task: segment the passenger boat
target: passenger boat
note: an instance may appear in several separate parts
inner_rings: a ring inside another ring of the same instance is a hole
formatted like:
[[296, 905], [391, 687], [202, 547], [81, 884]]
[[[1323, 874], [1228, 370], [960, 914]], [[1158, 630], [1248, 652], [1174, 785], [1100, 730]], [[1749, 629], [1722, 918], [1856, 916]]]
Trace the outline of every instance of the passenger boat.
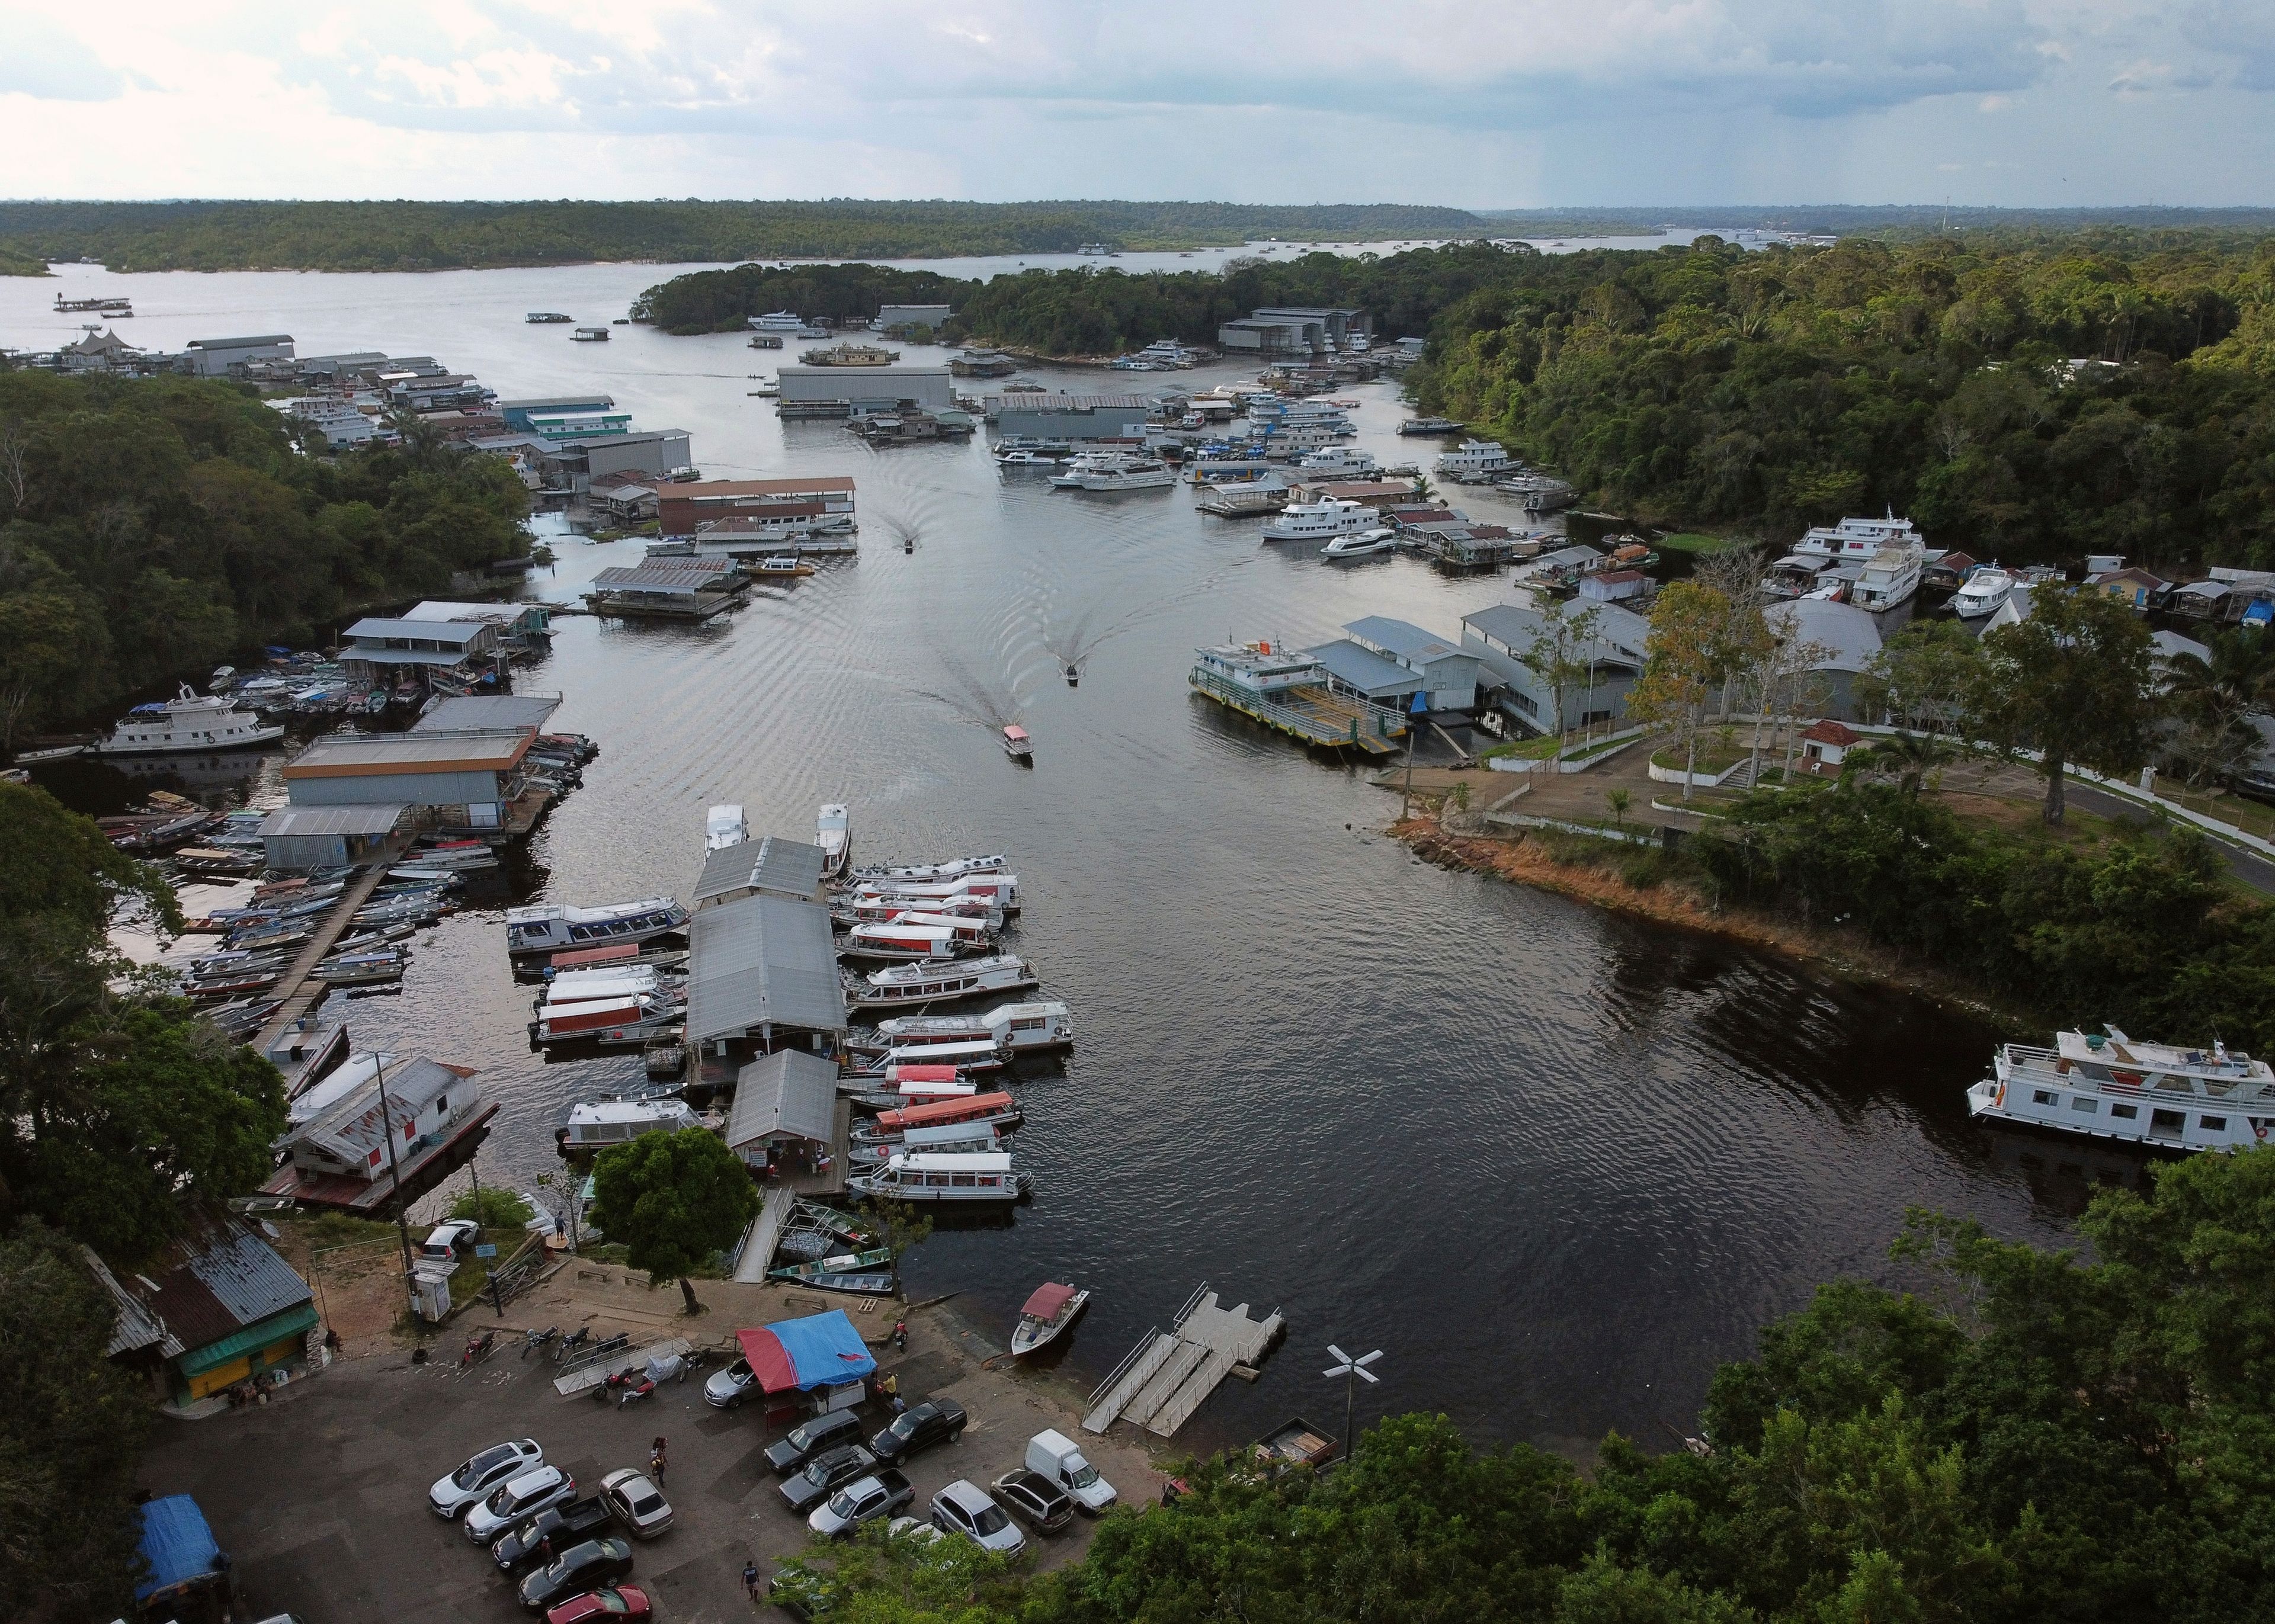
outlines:
[[1024, 1303], [1010, 1341], [1010, 1351], [1016, 1358], [1039, 1352], [1069, 1330], [1086, 1305], [1091, 1293], [1068, 1284], [1047, 1283], [1038, 1288]]
[[748, 839], [749, 830], [744, 807], [738, 804], [723, 804], [709, 807], [707, 815], [705, 831], [706, 851], [723, 850], [744, 842]]
[[684, 1004], [660, 994], [639, 994], [623, 998], [543, 1004], [527, 1030], [532, 1047], [543, 1048], [560, 1044], [589, 1043], [601, 1046], [636, 1047], [684, 1023]]
[[888, 965], [850, 983], [847, 988], [849, 1009], [855, 1013], [902, 1009], [915, 1009], [1037, 986], [1039, 981], [1030, 963], [1011, 954], [964, 959], [944, 964], [929, 963]]
[[820, 807], [817, 817], [816, 842], [823, 853], [823, 878], [826, 882], [843, 879], [850, 865], [850, 809], [843, 804], [827, 804]]
[[1013, 1096], [1006, 1091], [995, 1091], [886, 1108], [873, 1122], [851, 1129], [854, 1139], [879, 1143], [918, 1129], [985, 1124], [999, 1134], [1009, 1132], [1020, 1124], [1023, 1116]]
[[684, 932], [689, 918], [688, 911], [670, 897], [657, 897], [593, 908], [577, 908], [556, 904], [538, 904], [510, 909], [506, 913], [509, 954], [513, 958], [547, 957], [566, 948], [643, 941]]
[[1004, 1004], [985, 1013], [969, 1016], [902, 1016], [880, 1021], [873, 1039], [854, 1038], [848, 1046], [858, 1053], [869, 1048], [903, 1051], [929, 1045], [953, 1044], [985, 1039], [1015, 1054], [1070, 1047], [1074, 1040], [1070, 1013], [1066, 1003], [1053, 1001]]
[[1394, 533], [1386, 528], [1374, 528], [1339, 538], [1319, 549], [1319, 555], [1331, 560], [1368, 556], [1394, 550], [1397, 545]]
[[94, 753], [107, 755], [147, 755], [187, 752], [212, 752], [261, 746], [282, 738], [284, 729], [282, 724], [264, 724], [255, 713], [239, 707], [231, 698], [198, 694], [185, 683], [174, 700], [135, 706], [108, 735], [90, 747]]
[[2112, 1026], [2100, 1033], [2058, 1031], [2052, 1049], [2008, 1043], [1994, 1052], [1992, 1075], [1969, 1087], [1969, 1110], [1976, 1117], [2116, 1141], [2189, 1151], [2247, 1149], [2265, 1140], [2275, 1125], [2275, 1073], [2267, 1063], [2217, 1043], [2208, 1051], [2135, 1040]]
[[537, 997], [537, 1004], [565, 1004], [632, 997], [659, 991], [658, 970], [648, 964], [601, 966], [553, 975]]
[[865, 1138], [856, 1134], [849, 1151], [849, 1164], [865, 1170], [884, 1164], [896, 1153], [958, 1153], [997, 1152], [1003, 1148], [994, 1127], [987, 1122], [914, 1128], [897, 1134]]
[[772, 1267], [767, 1271], [767, 1278], [812, 1282], [818, 1275], [828, 1273], [845, 1273], [873, 1270], [881, 1265], [891, 1265], [893, 1254], [889, 1246], [858, 1252], [839, 1254], [810, 1262]]
[[838, 951], [843, 957], [879, 961], [911, 960], [944, 960], [986, 951], [994, 945], [994, 934], [983, 921], [955, 919], [938, 914], [910, 914], [892, 920], [856, 925]]
[[565, 1122], [556, 1130], [556, 1149], [565, 1157], [588, 1154], [631, 1141], [650, 1131], [682, 1131], [702, 1127], [700, 1120], [684, 1100], [669, 1096], [651, 1099], [606, 1099], [573, 1105]]
[[1076, 487], [1087, 493], [1107, 493], [1173, 487], [1177, 481], [1177, 474], [1159, 458], [1144, 458], [1122, 466], [1085, 470], [1076, 482]]
[[920, 1044], [893, 1047], [871, 1056], [868, 1063], [849, 1076], [888, 1076], [897, 1068], [928, 1065], [954, 1067], [965, 1073], [1000, 1069], [1005, 1062], [1006, 1052], [991, 1039], [985, 1036], [952, 1043]]
[[758, 578], [796, 578], [813, 576], [816, 567], [792, 555], [776, 555], [760, 559], [752, 568], [752, 573]]
[[539, 972], [549, 979], [563, 972], [609, 965], [650, 964], [661, 968], [683, 965], [689, 956], [685, 948], [645, 948], [632, 942], [616, 945], [572, 950], [553, 955]]
[[1085, 478], [1092, 474], [1135, 467], [1152, 460], [1131, 452], [1114, 450], [1092, 450], [1077, 454], [1071, 457], [1064, 472], [1051, 478], [1050, 483], [1055, 489], [1081, 489]]
[[857, 1196], [910, 1202], [974, 1204], [1015, 1202], [1031, 1195], [1031, 1182], [1026, 1175], [1015, 1169], [1009, 1152], [897, 1155], [874, 1173], [848, 1176], [847, 1191]]
[[1008, 756], [1023, 764], [1032, 764], [1033, 752], [1032, 737], [1024, 728], [1016, 724], [1004, 726], [1001, 731], [1002, 745]]
[[1299, 460], [1297, 466], [1302, 471], [1317, 474], [1329, 474], [1352, 480], [1374, 478], [1380, 472], [1379, 465], [1372, 454], [1354, 448], [1336, 446], [1319, 449], [1307, 454]]
[[921, 882], [933, 882], [959, 879], [968, 875], [999, 873], [1008, 868], [1009, 859], [1004, 853], [951, 859], [934, 864], [909, 865], [867, 865], [850, 871], [853, 878], [859, 881], [905, 880]]
[[881, 923], [923, 914], [938, 914], [960, 921], [978, 922], [992, 930], [1002, 927], [1005, 917], [1001, 907], [990, 897], [963, 895], [938, 901], [884, 895], [845, 898], [831, 907], [832, 925], [843, 929], [863, 924]]
[[846, 895], [844, 906], [858, 908], [879, 902], [916, 903], [928, 905], [979, 900], [1000, 908], [1007, 917], [1020, 912], [1017, 875], [987, 872], [934, 881], [908, 880], [862, 880]]
[[1460, 447], [1436, 458], [1433, 467], [1437, 473], [1459, 481], [1486, 480], [1514, 471], [1514, 465], [1506, 449], [1497, 443], [1486, 441], [1467, 440]]
[[1266, 541], [1329, 540], [1373, 528], [1378, 516], [1374, 510], [1357, 502], [1330, 497], [1318, 502], [1290, 503], [1265, 523], [1261, 534]]
[[1465, 426], [1458, 421], [1440, 417], [1426, 417], [1408, 419], [1398, 424], [1397, 432], [1402, 436], [1414, 437], [1443, 435], [1462, 432]]
[[1949, 601], [1954, 614], [1963, 619], [1979, 618], [1995, 613], [2011, 597], [2015, 578], [2007, 571], [1995, 566], [1984, 566], [1970, 573]]

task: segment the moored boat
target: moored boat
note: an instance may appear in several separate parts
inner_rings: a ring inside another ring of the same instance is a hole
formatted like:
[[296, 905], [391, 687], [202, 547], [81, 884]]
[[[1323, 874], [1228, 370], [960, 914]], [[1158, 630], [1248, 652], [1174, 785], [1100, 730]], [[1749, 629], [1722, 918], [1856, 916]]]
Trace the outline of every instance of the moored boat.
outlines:
[[1950, 607], [1959, 618], [1970, 619], [1992, 615], [2009, 600], [2015, 584], [2014, 576], [1994, 565], [1980, 567], [1969, 575], [1950, 601]]
[[994, 945], [994, 933], [983, 920], [962, 920], [942, 914], [910, 913], [893, 919], [855, 925], [838, 950], [842, 957], [878, 961], [911, 960], [941, 960], [988, 951]]
[[817, 818], [816, 843], [823, 852], [823, 880], [833, 882], [843, 878], [849, 869], [850, 857], [850, 809], [843, 804], [828, 804], [820, 806]]
[[1069, 1284], [1047, 1283], [1038, 1288], [1024, 1303], [1010, 1341], [1010, 1350], [1016, 1358], [1029, 1356], [1049, 1345], [1069, 1330], [1086, 1305], [1091, 1293]]
[[943, 963], [924, 963], [888, 965], [848, 985], [848, 1008], [856, 1013], [918, 1008], [1030, 988], [1039, 984], [1032, 964], [1014, 955], [997, 955]]
[[670, 897], [657, 897], [593, 908], [577, 908], [556, 904], [540, 904], [509, 909], [506, 913], [509, 954], [515, 958], [548, 957], [562, 950], [585, 947], [639, 942], [683, 932], [689, 918], [688, 911]]
[[1396, 545], [1396, 538], [1391, 530], [1378, 527], [1339, 537], [1319, 549], [1319, 556], [1330, 559], [1342, 559], [1372, 555], [1394, 550]]
[[866, 865], [851, 871], [852, 879], [859, 882], [908, 881], [928, 883], [956, 880], [967, 876], [1000, 873], [1008, 869], [1009, 859], [1006, 854], [994, 854], [950, 859], [933, 864], [906, 865]]
[[1070, 1047], [1075, 1039], [1069, 1007], [1063, 1002], [1048, 1001], [1003, 1004], [984, 1013], [968, 1016], [892, 1016], [878, 1023], [874, 1039], [855, 1039], [850, 1046], [855, 1049], [877, 1048], [904, 1050], [925, 1045], [963, 1042], [986, 1039], [1014, 1054]]
[[685, 1102], [673, 1096], [649, 1099], [608, 1099], [581, 1102], [572, 1107], [566, 1121], [556, 1131], [556, 1148], [563, 1157], [588, 1154], [633, 1140], [649, 1131], [680, 1131], [701, 1127], [701, 1121]]
[[282, 738], [283, 725], [262, 723], [255, 713], [239, 707], [231, 697], [197, 694], [188, 684], [178, 684], [178, 695], [174, 700], [135, 706], [110, 733], [89, 748], [100, 755], [147, 755], [187, 752], [215, 752], [260, 746]]
[[850, 1133], [855, 1143], [890, 1143], [918, 1129], [948, 1127], [986, 1126], [999, 1135], [1016, 1129], [1023, 1119], [1013, 1095], [999, 1090], [925, 1103], [886, 1108], [870, 1122], [853, 1127]]
[[706, 851], [726, 849], [744, 842], [748, 839], [749, 830], [744, 807], [738, 804], [723, 804], [711, 806], [707, 812], [705, 839]]
[[2264, 1141], [2275, 1127], [2275, 1069], [2216, 1042], [2210, 1051], [2133, 1039], [2113, 1026], [2099, 1033], [2058, 1031], [2053, 1048], [2007, 1043], [1994, 1052], [1992, 1075], [1969, 1089], [1969, 1111], [1976, 1117], [2105, 1139], [2188, 1151], [2247, 1149]]
[[849, 1175], [847, 1190], [853, 1195], [917, 1203], [967, 1205], [1013, 1202], [1024, 1199], [1032, 1192], [1027, 1175], [1014, 1168], [1009, 1152], [896, 1155], [875, 1173]]

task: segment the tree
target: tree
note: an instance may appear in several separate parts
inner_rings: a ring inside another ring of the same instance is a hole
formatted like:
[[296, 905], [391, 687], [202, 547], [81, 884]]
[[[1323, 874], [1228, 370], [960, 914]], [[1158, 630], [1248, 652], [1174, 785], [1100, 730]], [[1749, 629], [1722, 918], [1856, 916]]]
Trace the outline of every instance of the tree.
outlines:
[[631, 1143], [604, 1151], [594, 1164], [595, 1198], [590, 1222], [612, 1240], [627, 1245], [630, 1265], [648, 1271], [652, 1286], [676, 1280], [690, 1314], [702, 1311], [690, 1280], [693, 1273], [734, 1244], [762, 1205], [748, 1169], [718, 1137], [708, 1132], [651, 1130]]
[[1908, 799], [1916, 797], [1927, 775], [1957, 753], [1954, 745], [1938, 736], [1903, 732], [1849, 752], [1843, 763], [1843, 778], [1861, 769], [1893, 772], [1898, 777], [1900, 790]]
[[139, 1565], [140, 1518], [133, 1498], [139, 1456], [153, 1417], [134, 1380], [106, 1356], [118, 1311], [108, 1292], [93, 1278], [77, 1246], [34, 1220], [0, 1239], [0, 1296], [9, 1306], [0, 1323], [0, 1358], [12, 1374], [11, 1401], [0, 1409], [0, 1608], [16, 1619], [103, 1619], [133, 1615], [133, 1585]]
[[1623, 787], [1608, 789], [1604, 796], [1608, 807], [1614, 812], [1616, 825], [1623, 828], [1625, 813], [1631, 804], [1631, 792]]
[[1995, 629], [1984, 638], [1985, 660], [1970, 709], [1977, 735], [2012, 749], [2032, 745], [2042, 752], [2039, 769], [2046, 782], [2043, 821], [2052, 827], [2063, 820], [2065, 771], [2072, 763], [2114, 775], [2129, 774], [2148, 759], [2151, 723], [2158, 708], [2150, 689], [2152, 640], [2146, 627], [2127, 605], [2089, 586], [2044, 586], [2032, 593], [2032, 615], [2017, 624]]
[[454, 1198], [448, 1212], [451, 1219], [471, 1219], [486, 1229], [495, 1229], [518, 1233], [535, 1216], [530, 1203], [513, 1190], [495, 1185], [480, 1189], [478, 1192], [471, 1189]]
[[1891, 634], [1872, 657], [1856, 684], [1858, 699], [1868, 717], [1913, 731], [1951, 732], [1959, 727], [1979, 684], [1984, 649], [1962, 624], [1950, 620], [1914, 621]]
[[2188, 769], [2189, 782], [2199, 785], [2217, 775], [2242, 768], [2264, 748], [2264, 741], [2249, 717], [2265, 709], [2275, 691], [2275, 646], [2262, 631], [2237, 631], [2214, 638], [2209, 661], [2193, 654], [2179, 654], [2165, 662], [2165, 700], [2181, 727], [2171, 747]]
[[1727, 622], [1727, 603], [1720, 593], [1685, 580], [1667, 587], [1652, 608], [1644, 671], [1626, 700], [1629, 718], [1644, 722], [1674, 726], [1686, 759], [1682, 798], [1690, 798], [1698, 733], [1704, 721], [1704, 707], [1720, 675], [1718, 661], [1722, 631]]
[[1552, 602], [1538, 610], [1541, 624], [1528, 645], [1517, 656], [1519, 662], [1551, 688], [1553, 708], [1553, 733], [1561, 746], [1568, 731], [1566, 700], [1570, 686], [1591, 677], [1598, 661], [1597, 631], [1602, 615], [1597, 605], [1576, 612], [1566, 603]]

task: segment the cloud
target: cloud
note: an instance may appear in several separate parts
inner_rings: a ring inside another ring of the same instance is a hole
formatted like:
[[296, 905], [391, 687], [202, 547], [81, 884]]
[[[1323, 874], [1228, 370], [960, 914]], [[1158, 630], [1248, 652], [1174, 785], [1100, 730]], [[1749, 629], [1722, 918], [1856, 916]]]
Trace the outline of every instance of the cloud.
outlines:
[[42, 100], [71, 102], [101, 102], [113, 99], [125, 88], [125, 77], [105, 63], [94, 49], [70, 33], [42, 18], [28, 15], [10, 20], [5, 26], [5, 49], [0, 51], [0, 94], [18, 93]]

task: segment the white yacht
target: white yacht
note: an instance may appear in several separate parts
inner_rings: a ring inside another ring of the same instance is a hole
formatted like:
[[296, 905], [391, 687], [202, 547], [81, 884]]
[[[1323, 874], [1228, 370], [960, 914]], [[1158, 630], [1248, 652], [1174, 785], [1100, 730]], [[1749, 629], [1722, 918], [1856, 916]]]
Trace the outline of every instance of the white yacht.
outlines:
[[506, 910], [509, 953], [514, 958], [546, 956], [559, 951], [638, 942], [684, 931], [690, 917], [686, 910], [668, 895], [589, 909], [552, 904], [535, 904]]
[[1468, 439], [1455, 449], [1440, 456], [1432, 465], [1439, 474], [1459, 480], [1486, 480], [1514, 471], [1515, 465], [1505, 449], [1494, 442]]
[[1085, 492], [1110, 492], [1171, 487], [1176, 483], [1176, 474], [1159, 459], [1139, 458], [1118, 467], [1101, 467], [1085, 471], [1077, 480], [1077, 487]]
[[804, 338], [827, 338], [833, 336], [831, 329], [825, 325], [809, 321], [793, 312], [777, 312], [748, 318], [748, 327], [759, 334]]
[[1338, 538], [1319, 549], [1319, 556], [1330, 559], [1347, 559], [1377, 555], [1393, 550], [1396, 545], [1395, 533], [1386, 528], [1374, 528]]
[[1831, 558], [1840, 562], [1863, 563], [1887, 547], [1924, 548], [1924, 541], [1908, 519], [1897, 517], [1891, 513], [1884, 518], [1845, 517], [1837, 525], [1810, 527], [1795, 547], [1795, 554]]
[[281, 724], [263, 724], [256, 714], [238, 707], [230, 697], [196, 694], [187, 684], [180, 684], [177, 699], [136, 706], [115, 727], [111, 734], [92, 746], [97, 754], [142, 755], [183, 752], [209, 752], [258, 746], [282, 738], [284, 729]]
[[1050, 483], [1056, 489], [1082, 489], [1085, 478], [1100, 472], [1115, 472], [1137, 467], [1153, 460], [1137, 453], [1122, 450], [1093, 450], [1074, 454], [1070, 457], [1063, 472], [1051, 477]]
[[1969, 1111], [1976, 1117], [2109, 1139], [2193, 1151], [2247, 1149], [2264, 1140], [2275, 1124], [2275, 1073], [2267, 1063], [2216, 1043], [2210, 1051], [2135, 1040], [2112, 1026], [2101, 1033], [2058, 1031], [2054, 1048], [2005, 1044], [1994, 1053], [1992, 1075], [1969, 1089]]
[[1849, 602], [1873, 613], [1890, 609], [1911, 599], [1917, 593], [1925, 564], [1924, 547], [1916, 540], [1908, 545], [1892, 545], [1881, 548], [1864, 563], [1862, 572], [1849, 591]]
[[1291, 503], [1263, 525], [1263, 540], [1327, 540], [1339, 536], [1354, 534], [1372, 527], [1378, 517], [1374, 510], [1357, 502], [1329, 497], [1316, 502]]
[[1070, 1047], [1075, 1040], [1069, 1008], [1063, 1001], [1047, 1001], [1003, 1004], [976, 1016], [896, 1016], [879, 1021], [876, 1042], [850, 1041], [849, 1047], [903, 1050], [984, 1039], [1014, 1054]]
[[850, 809], [843, 804], [827, 804], [820, 806], [817, 819], [816, 842], [824, 854], [823, 879], [832, 880], [843, 878], [850, 866]]
[[894, 1155], [885, 1167], [872, 1174], [849, 1175], [846, 1183], [850, 1194], [910, 1202], [986, 1203], [1019, 1200], [1030, 1193], [1029, 1175], [1014, 1169], [1009, 1152], [971, 1153], [901, 1153]]
[[1972, 572], [1949, 601], [1954, 613], [1964, 620], [1992, 615], [2008, 601], [2015, 584], [2014, 576], [1992, 564], [1980, 568]]
[[1012, 954], [962, 959], [948, 963], [913, 963], [888, 965], [870, 973], [847, 986], [849, 1009], [855, 1013], [904, 1009], [913, 1010], [1000, 993], [1024, 991], [1039, 984], [1032, 966]]
[[744, 807], [736, 804], [723, 804], [710, 807], [707, 814], [705, 846], [707, 851], [719, 850], [746, 842], [750, 835]]
[[1298, 469], [1306, 472], [1331, 474], [1346, 479], [1369, 479], [1381, 472], [1379, 465], [1371, 453], [1348, 447], [1330, 447], [1305, 454], [1297, 463]]

